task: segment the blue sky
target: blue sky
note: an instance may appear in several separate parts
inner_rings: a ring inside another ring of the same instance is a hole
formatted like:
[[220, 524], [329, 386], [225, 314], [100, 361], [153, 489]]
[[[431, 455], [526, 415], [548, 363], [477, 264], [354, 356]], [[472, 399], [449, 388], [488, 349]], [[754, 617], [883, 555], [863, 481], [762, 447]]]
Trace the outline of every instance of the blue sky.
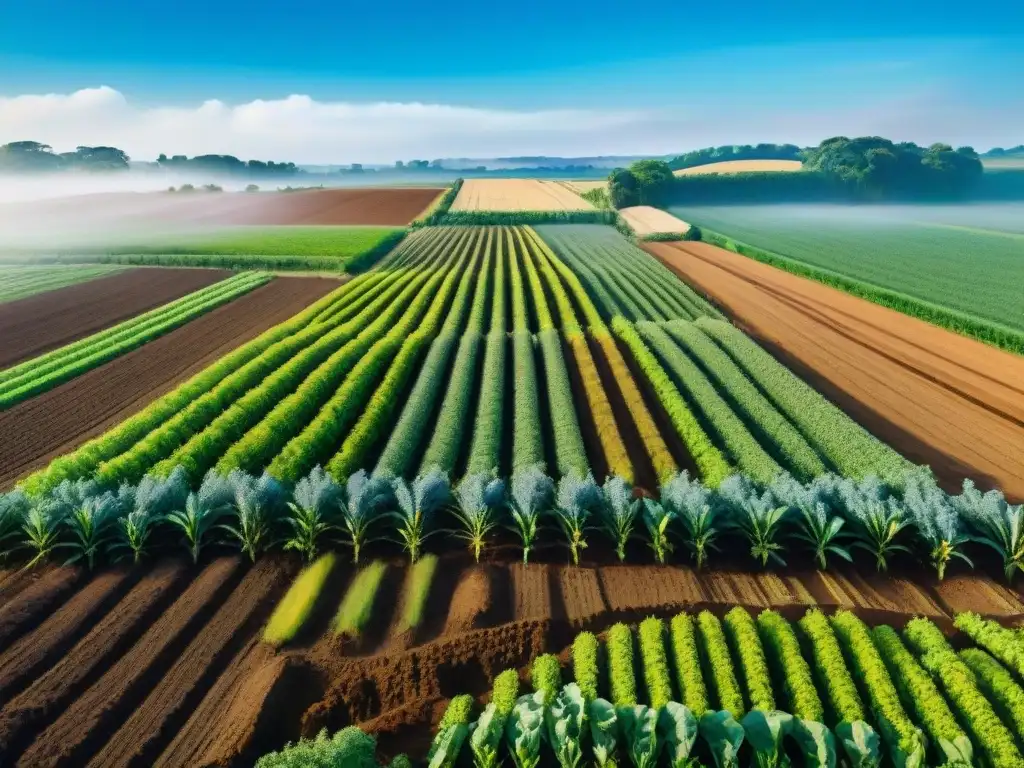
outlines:
[[[864, 2], [855, 6], [793, 0], [775, 7], [768, 3], [600, 2], [437, 3], [183, 0], [176, 3], [152, 0], [34, 0], [5, 7], [0, 39], [0, 141], [12, 140], [12, 131], [41, 130], [58, 142], [73, 140], [55, 121], [76, 118], [85, 133], [110, 129], [112, 113], [133, 125], [113, 131], [142, 153], [153, 151], [141, 132], [166, 130], [164, 141], [180, 136], [185, 151], [238, 143], [251, 151], [293, 148], [282, 134], [305, 109], [319, 110], [318, 144], [308, 137], [297, 143], [324, 161], [375, 160], [397, 152], [461, 154], [549, 152], [661, 153], [732, 141], [813, 141], [835, 133], [877, 132], [927, 142], [948, 134], [951, 143], [1024, 143], [1024, 53], [1024, 4], [973, 2], [969, 8], [946, 9], [932, 2]], [[414, 109], [373, 118], [403, 122], [410, 136], [380, 142], [344, 126], [378, 103], [436, 106], [425, 123]], [[41, 106], [24, 98], [52, 94], [66, 96], [102, 86], [116, 93]], [[225, 108], [219, 117], [183, 114], [212, 101]], [[328, 141], [331, 120], [343, 128], [337, 148]], [[240, 134], [238, 107], [256, 102], [261, 108], [245, 112]], [[563, 122], [545, 138], [542, 128], [556, 117]], [[310, 103], [282, 101], [295, 94], [309, 97]], [[172, 112], [174, 128], [166, 127], [165, 112]], [[571, 139], [576, 120], [584, 135]], [[276, 144], [260, 132], [278, 132]]]

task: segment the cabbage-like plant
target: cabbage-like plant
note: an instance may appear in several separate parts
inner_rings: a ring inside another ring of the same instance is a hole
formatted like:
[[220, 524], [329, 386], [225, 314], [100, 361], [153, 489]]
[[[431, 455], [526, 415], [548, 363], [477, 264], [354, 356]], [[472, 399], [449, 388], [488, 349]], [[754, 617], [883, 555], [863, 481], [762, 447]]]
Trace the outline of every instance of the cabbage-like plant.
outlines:
[[559, 484], [554, 512], [558, 523], [566, 538], [573, 564], [578, 566], [580, 550], [587, 548], [585, 533], [591, 516], [599, 513], [603, 500], [600, 488], [589, 474], [583, 478], [573, 472], [561, 478]]
[[506, 738], [511, 756], [516, 768], [535, 768], [539, 765], [544, 721], [544, 697], [542, 692], [520, 696], [506, 724]]
[[589, 703], [587, 710], [587, 715], [595, 764], [599, 768], [615, 768], [615, 757], [617, 745], [618, 720], [615, 708], [608, 700], [596, 698]]
[[114, 536], [114, 525], [119, 509], [116, 499], [110, 492], [84, 499], [64, 516], [63, 523], [69, 534], [69, 540], [56, 546], [71, 550], [71, 554], [65, 564], [69, 565], [83, 560], [90, 571], [94, 568], [96, 559], [101, 551]]
[[668, 754], [668, 758], [671, 768], [697, 768], [699, 761], [691, 753], [696, 743], [698, 735], [698, 723], [694, 714], [685, 706], [677, 702], [668, 702], [662, 707], [658, 717], [658, 737]]
[[945, 571], [950, 561], [957, 558], [973, 568], [973, 563], [961, 548], [972, 539], [964, 530], [960, 516], [946, 494], [939, 488], [930, 472], [923, 470], [907, 473], [904, 482], [904, 503], [919, 535], [929, 547], [929, 559], [940, 581], [944, 578]]
[[441, 729], [432, 743], [428, 768], [453, 768], [468, 734], [469, 728], [468, 724], [460, 722], [447, 725]]
[[749, 543], [751, 556], [764, 568], [770, 561], [783, 566], [787, 563], [779, 553], [785, 550], [780, 541], [788, 510], [788, 506], [778, 506], [768, 490], [762, 495], [758, 495], [749, 479], [739, 475], [733, 475], [726, 479], [719, 488], [720, 495], [730, 504], [735, 525], [742, 533]]
[[227, 478], [211, 470], [205, 477], [198, 491], [189, 494], [180, 509], [172, 510], [167, 516], [167, 522], [181, 531], [186, 546], [195, 565], [212, 531], [216, 528], [220, 519], [229, 512], [234, 496], [234, 488]]
[[971, 480], [967, 479], [963, 482], [962, 494], [950, 498], [953, 505], [975, 534], [975, 540], [997, 552], [1002, 560], [1003, 571], [1008, 583], [1012, 583], [1013, 578], [1018, 570], [1024, 570], [1024, 505], [1010, 506], [1000, 491], [994, 489], [982, 494]]
[[137, 486], [123, 485], [118, 489], [118, 503], [125, 514], [118, 518], [117, 540], [114, 545], [115, 549], [125, 550], [137, 565], [146, 554], [152, 533], [166, 518], [168, 511], [182, 508], [189, 493], [187, 475], [182, 467], [177, 467], [166, 479], [148, 475], [144, 476]]
[[523, 550], [523, 563], [527, 565], [529, 553], [532, 549], [539, 527], [540, 516], [552, 508], [554, 501], [554, 485], [552, 480], [537, 467], [531, 466], [513, 473], [511, 484], [511, 491], [509, 501], [509, 510], [512, 521], [511, 529], [519, 536]]
[[17, 549], [19, 545], [17, 540], [22, 533], [22, 527], [31, 507], [29, 499], [23, 492], [17, 490], [4, 494], [0, 494], [0, 562], [4, 561]]
[[729, 710], [705, 713], [699, 720], [698, 729], [701, 736], [707, 744], [717, 768], [739, 768], [739, 761], [740, 749], [744, 740], [744, 729], [733, 717]]
[[398, 536], [398, 541], [409, 554], [412, 564], [417, 561], [425, 541], [434, 532], [429, 530], [438, 512], [450, 504], [451, 492], [447, 474], [439, 470], [431, 470], [427, 474], [417, 477], [411, 484], [398, 477], [392, 481], [394, 495], [395, 509], [388, 515], [395, 520]]
[[881, 762], [881, 741], [877, 732], [867, 723], [861, 720], [851, 722], [843, 721], [837, 724], [834, 730], [835, 736], [847, 757], [852, 768], [878, 768]]
[[649, 498], [644, 498], [643, 503], [643, 521], [650, 538], [650, 546], [655, 556], [656, 561], [660, 564], [664, 564], [668, 555], [672, 552], [673, 547], [669, 538], [669, 528], [674, 516], [669, 508]]
[[798, 745], [803, 756], [805, 768], [834, 768], [837, 764], [837, 757], [835, 739], [831, 731], [822, 723], [808, 719], [793, 718], [790, 733]]
[[720, 519], [720, 508], [717, 500], [709, 489], [696, 479], [691, 480], [687, 472], [683, 471], [662, 485], [661, 490], [661, 501], [680, 523], [683, 530], [683, 545], [690, 553], [698, 569], [706, 565], [710, 552], [720, 550], [716, 542], [721, 532]]
[[455, 503], [452, 507], [452, 512], [460, 524], [460, 529], [451, 532], [453, 536], [466, 542], [477, 563], [489, 537], [499, 525], [498, 516], [506, 504], [504, 481], [484, 473], [475, 473], [464, 478], [454, 490]]
[[634, 499], [632, 486], [624, 479], [618, 476], [608, 477], [602, 487], [603, 503], [601, 507], [600, 522], [601, 529], [609, 536], [615, 546], [615, 550], [620, 562], [626, 560], [625, 548], [632, 535], [641, 506], [640, 501]]
[[585, 717], [585, 703], [580, 689], [576, 683], [569, 683], [557, 694], [546, 713], [545, 721], [548, 742], [562, 768], [576, 768], [583, 758], [581, 739], [582, 741]]
[[266, 472], [258, 478], [238, 470], [230, 472], [229, 479], [234, 491], [233, 507], [236, 515], [234, 524], [224, 524], [220, 526], [237, 540], [243, 553], [247, 554], [253, 564], [259, 554], [274, 543], [273, 539], [275, 523], [279, 520], [284, 503], [285, 493], [280, 483]]
[[287, 505], [290, 513], [285, 517], [285, 522], [291, 531], [284, 544], [284, 548], [299, 551], [308, 562], [312, 562], [317, 555], [321, 539], [338, 529], [336, 520], [340, 501], [342, 496], [342, 489], [319, 464], [310, 473], [296, 484], [291, 500]]
[[657, 763], [659, 745], [657, 732], [658, 718], [658, 711], [645, 705], [619, 707], [616, 712], [620, 725], [620, 731], [628, 754], [635, 768], [654, 768]]
[[498, 764], [499, 752], [505, 719], [498, 711], [494, 703], [489, 703], [476, 722], [470, 725], [470, 747], [473, 755], [475, 768], [495, 768]]
[[354, 564], [359, 564], [361, 550], [373, 540], [369, 534], [386, 509], [394, 504], [394, 491], [391, 483], [383, 477], [372, 477], [364, 470], [359, 470], [348, 478], [339, 506], [341, 514], [342, 526], [348, 537], [348, 545], [352, 548]]
[[803, 542], [811, 549], [817, 568], [826, 570], [830, 554], [852, 563], [852, 557], [845, 543], [846, 535], [843, 531], [845, 521], [842, 516], [830, 513], [828, 501], [823, 487], [813, 485], [805, 486], [786, 473], [776, 478], [769, 489], [779, 504], [788, 506], [799, 514], [797, 531], [793, 537]]
[[779, 711], [766, 711], [755, 709], [747, 713], [741, 721], [746, 740], [750, 743], [753, 750], [757, 768], [777, 768], [790, 765], [782, 746], [783, 738], [791, 732], [794, 719], [792, 715]]

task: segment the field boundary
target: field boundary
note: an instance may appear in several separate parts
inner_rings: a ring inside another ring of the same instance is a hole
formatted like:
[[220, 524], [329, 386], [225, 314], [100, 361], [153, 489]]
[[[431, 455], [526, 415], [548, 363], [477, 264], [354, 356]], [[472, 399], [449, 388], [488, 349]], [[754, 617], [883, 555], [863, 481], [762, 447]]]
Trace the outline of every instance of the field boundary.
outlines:
[[813, 266], [792, 257], [747, 244], [702, 227], [703, 241], [801, 277], [807, 278], [959, 334], [1012, 353], [1024, 356], [1024, 333], [900, 292], [885, 288], [823, 268]]

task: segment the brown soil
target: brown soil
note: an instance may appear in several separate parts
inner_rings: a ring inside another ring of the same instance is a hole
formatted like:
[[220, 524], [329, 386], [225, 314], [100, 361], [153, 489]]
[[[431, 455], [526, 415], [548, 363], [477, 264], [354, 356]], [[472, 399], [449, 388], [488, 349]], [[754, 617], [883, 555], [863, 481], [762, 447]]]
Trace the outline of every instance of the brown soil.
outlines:
[[915, 463], [930, 465], [944, 486], [955, 491], [964, 477], [973, 477], [982, 487], [1000, 487], [1011, 500], [1024, 500], [1024, 406], [1024, 359], [811, 281], [703, 243], [646, 244], [646, 248], [689, 283], [707, 295], [780, 360], [877, 436]]
[[575, 627], [606, 612], [608, 608], [603, 596], [598, 572], [594, 569], [563, 566], [553, 567], [551, 573], [552, 581], [551, 586], [556, 606], [552, 619], [562, 619]]
[[233, 349], [289, 317], [338, 286], [336, 280], [281, 277], [214, 310], [165, 335], [53, 389], [0, 413], [0, 432], [6, 436], [0, 443], [0, 489], [13, 484], [15, 480], [115, 425]]
[[45, 615], [55, 610], [80, 583], [84, 574], [76, 568], [56, 568], [46, 572], [22, 589], [13, 600], [0, 606], [0, 648], [8, 648], [17, 639], [39, 623]]
[[83, 338], [229, 277], [232, 273], [226, 270], [153, 268], [149, 269], [133, 269], [0, 305], [0, 368], [5, 368]]

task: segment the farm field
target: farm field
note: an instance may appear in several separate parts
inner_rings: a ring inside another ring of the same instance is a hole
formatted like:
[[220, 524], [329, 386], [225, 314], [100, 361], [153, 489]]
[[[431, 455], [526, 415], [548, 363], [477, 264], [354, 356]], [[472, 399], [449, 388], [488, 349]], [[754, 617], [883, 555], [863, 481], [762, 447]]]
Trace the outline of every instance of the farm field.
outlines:
[[119, 268], [93, 266], [87, 267], [40, 266], [0, 266], [0, 305], [35, 295], [82, 283], [116, 273]]
[[580, 197], [577, 193], [558, 182], [527, 179], [469, 179], [464, 182], [450, 210], [454, 212], [467, 211], [560, 211], [593, 210], [593, 205]]
[[[1, 369], [103, 330], [113, 325], [231, 276], [228, 271], [183, 269], [128, 269], [99, 267], [100, 275], [83, 282], [0, 304], [0, 365]], [[77, 267], [58, 267], [49, 269], [76, 271]]]
[[706, 164], [673, 171], [675, 176], [714, 174], [728, 174], [758, 172], [775, 172], [798, 171], [802, 170], [802, 163], [797, 160], [733, 160]]
[[898, 292], [1019, 333], [1024, 329], [1024, 296], [1017, 286], [1024, 284], [1024, 240], [1019, 235], [1024, 208], [1020, 203], [994, 206], [943, 206], [855, 207], [823, 206], [743, 206], [673, 209], [681, 218], [744, 244], [758, 247], [810, 266], [820, 268], [885, 289]]
[[702, 242], [645, 245], [691, 284], [714, 299], [748, 332], [819, 390], [906, 457], [929, 466], [951, 488], [965, 475], [986, 479], [1017, 500], [1024, 499], [1024, 468], [1016, 457], [1024, 455], [1024, 387], [1024, 359], [990, 347]]
[[597, 189], [603, 190], [607, 188], [608, 184], [607, 180], [602, 179], [597, 181], [563, 181], [559, 183], [576, 193], [580, 194]]
[[0, 488], [6, 488], [18, 477], [112, 426], [246, 342], [296, 314], [338, 286], [337, 280], [281, 277], [197, 318], [136, 350], [120, 356], [42, 394], [0, 412], [0, 428], [7, 437], [0, 445]]
[[657, 233], [685, 233], [690, 229], [690, 225], [663, 210], [648, 206], [636, 206], [620, 209], [619, 213], [636, 233], [640, 237]]
[[[460, 557], [443, 557], [427, 590], [422, 622], [410, 630], [404, 627], [405, 606], [415, 593], [414, 569], [392, 560], [374, 596], [371, 617], [357, 637], [335, 635], [331, 621], [358, 573], [349, 565], [334, 565], [315, 594], [313, 608], [297, 636], [279, 649], [261, 641], [262, 631], [298, 572], [296, 561], [272, 555], [249, 567], [236, 557], [218, 556], [193, 564], [170, 558], [135, 570], [110, 569], [88, 579], [70, 569], [0, 573], [0, 691], [0, 748], [12, 766], [61, 765], [244, 766], [288, 740], [356, 723], [378, 736], [382, 755], [403, 752], [423, 756], [449, 701], [458, 694], [486, 700], [493, 678], [504, 669], [515, 669], [523, 693], [530, 691], [532, 661], [542, 653], [556, 654], [564, 681], [583, 680], [572, 646], [580, 632], [594, 632], [602, 644], [620, 630], [609, 631], [617, 621], [632, 624], [653, 615], [663, 620], [670, 671], [680, 669], [669, 641], [671, 622], [682, 610], [695, 619], [702, 610], [724, 619], [724, 636], [711, 618], [699, 618], [697, 643], [729, 637], [725, 661], [734, 670], [736, 699], [725, 699], [705, 666], [690, 671], [705, 682], [709, 708], [751, 707], [751, 689], [732, 640], [743, 616], [727, 613], [737, 604], [754, 615], [773, 608], [802, 635], [818, 637], [819, 624], [798, 623], [809, 607], [852, 612], [842, 619], [856, 626], [853, 616], [903, 629], [911, 615], [923, 616], [948, 632], [970, 589], [975, 612], [1007, 622], [1024, 617], [1021, 593], [970, 577], [935, 588], [922, 588], [902, 577], [868, 577], [841, 569], [829, 574], [795, 570], [784, 577], [735, 571], [697, 572], [685, 566], [576, 567], [539, 562], [528, 566], [498, 562], [476, 565]], [[647, 648], [635, 657], [637, 702], [650, 703], [644, 668]], [[598, 675], [597, 694], [611, 698], [605, 673]], [[791, 709], [781, 686], [773, 687], [781, 708]], [[922, 726], [910, 702], [905, 703], [911, 720]], [[699, 710], [698, 699], [687, 697], [685, 704]], [[668, 690], [679, 692], [674, 671]], [[828, 689], [817, 690], [827, 704]]]

